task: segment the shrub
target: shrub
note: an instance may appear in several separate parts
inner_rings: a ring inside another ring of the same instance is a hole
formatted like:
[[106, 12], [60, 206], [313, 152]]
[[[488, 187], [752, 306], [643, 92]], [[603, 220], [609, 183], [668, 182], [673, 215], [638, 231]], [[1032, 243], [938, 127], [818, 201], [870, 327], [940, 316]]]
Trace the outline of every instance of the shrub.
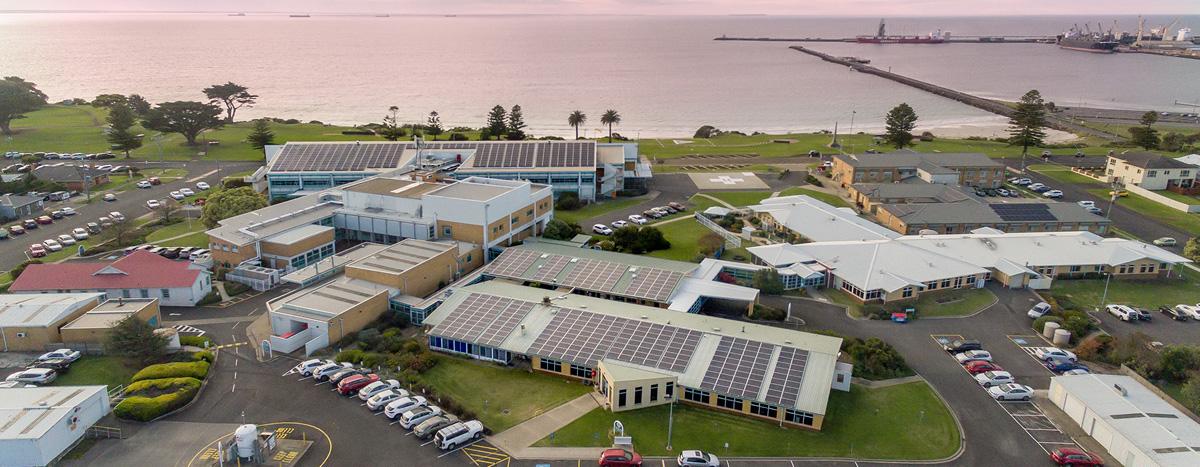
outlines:
[[198, 351], [192, 354], [192, 359], [196, 361], [202, 361], [206, 362], [210, 364], [214, 362], [215, 357], [213, 353], [206, 350]]
[[1086, 338], [1075, 347], [1074, 351], [1079, 359], [1093, 361], [1109, 361], [1109, 354], [1112, 350], [1112, 337], [1108, 335], [1094, 335]]
[[[143, 421], [149, 421], [179, 408], [185, 405], [194, 398], [199, 390], [201, 383], [197, 378], [177, 378], [155, 379], [140, 381], [130, 384], [126, 390], [126, 394], [132, 394], [120, 402], [114, 409], [114, 414], [119, 418]], [[136, 395], [142, 392], [149, 392], [156, 395]]]
[[10, 270], [10, 275], [12, 280], [15, 281], [23, 272], [29, 264], [42, 264], [42, 260], [32, 259], [23, 262]]
[[227, 294], [231, 296], [235, 296], [247, 292], [252, 288], [244, 284], [235, 282], [225, 282], [224, 285]]
[[131, 379], [134, 382], [145, 380], [169, 378], [189, 377], [199, 379], [203, 379], [207, 376], [209, 369], [209, 363], [204, 361], [197, 361], [193, 362], [182, 362], [157, 364], [148, 366], [137, 372]]
[[376, 366], [384, 361], [384, 356], [380, 353], [370, 352], [372, 353], [364, 353], [358, 363], [363, 367], [372, 368]]
[[560, 210], [565, 210], [567, 211], [579, 209], [582, 205], [576, 192], [563, 192], [559, 194], [558, 199], [555, 204], [555, 209]]
[[1175, 383], [1180, 383], [1186, 381], [1190, 373], [1200, 369], [1200, 348], [1192, 346], [1171, 345], [1162, 350], [1159, 366], [1159, 377]]
[[206, 295], [199, 301], [197, 302], [197, 306], [203, 306], [212, 304], [217, 303], [221, 301], [221, 297], [217, 291], [212, 291]]
[[356, 364], [362, 360], [364, 355], [363, 351], [356, 349], [346, 349], [337, 353], [334, 360], [338, 362], [348, 362]]
[[807, 174], [805, 180], [808, 184], [813, 185], [819, 187], [823, 187], [823, 183], [817, 178], [811, 174]]
[[423, 351], [423, 346], [418, 342], [414, 340], [410, 340], [403, 343], [402, 350], [406, 353], [419, 353]]
[[1044, 332], [1045, 323], [1050, 322], [1054, 322], [1060, 325], [1063, 323], [1063, 319], [1057, 316], [1049, 315], [1044, 315], [1034, 321], [1032, 326], [1034, 330], [1040, 334], [1040, 333]]
[[910, 376], [914, 373], [900, 354], [889, 344], [877, 338], [871, 338], [864, 341], [856, 338], [852, 340], [846, 348], [848, 353], [854, 361], [854, 374], [869, 379], [885, 379]]
[[213, 340], [207, 336], [185, 335], [180, 337], [180, 344], [186, 346], [191, 346], [203, 348], [207, 346], [211, 347], [213, 344]]
[[781, 321], [786, 319], [787, 315], [786, 311], [777, 308], [755, 303], [753, 313], [753, 318], [761, 320], [768, 320]]

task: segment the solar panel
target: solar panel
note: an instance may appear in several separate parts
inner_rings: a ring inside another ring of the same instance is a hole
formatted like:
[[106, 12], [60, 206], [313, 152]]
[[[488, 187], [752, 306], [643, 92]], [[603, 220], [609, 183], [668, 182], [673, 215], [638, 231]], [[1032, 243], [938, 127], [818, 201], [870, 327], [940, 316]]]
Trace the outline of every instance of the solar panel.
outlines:
[[570, 257], [558, 255], [551, 255], [536, 271], [529, 279], [538, 282], [556, 282], [556, 278], [567, 265], [570, 264]]
[[1039, 221], [1056, 221], [1057, 219], [1049, 210], [1049, 206], [1042, 203], [1019, 203], [1017, 204], [989, 204], [992, 210], [1005, 221], [1014, 222]]
[[530, 347], [530, 353], [551, 358], [590, 366], [603, 359], [609, 359], [676, 372], [684, 372], [702, 334], [698, 331], [571, 309], [560, 309], [546, 328]]
[[453, 339], [495, 347], [502, 343], [528, 314], [532, 310], [534, 303], [489, 295], [473, 294], [466, 299], [455, 309], [455, 313], [449, 316], [431, 330], [433, 334]]
[[723, 336], [720, 342], [700, 385], [702, 389], [711, 390], [722, 394], [744, 398], [756, 398], [765, 378], [765, 373], [775, 346], [771, 344], [738, 338]]
[[808, 355], [807, 351], [791, 347], [781, 347], [764, 401], [784, 406], [795, 406], [803, 380]]
[[518, 249], [507, 249], [489, 265], [487, 272], [493, 275], [508, 277], [519, 278], [535, 263], [541, 254], [530, 250]]
[[623, 294], [626, 295], [658, 301], [665, 301], [683, 277], [681, 273], [653, 268], [639, 268]]
[[611, 262], [587, 259], [578, 259], [578, 264], [560, 284], [591, 290], [610, 292], [626, 271], [626, 266]]
[[352, 143], [291, 143], [284, 146], [272, 164], [272, 170], [278, 172], [301, 171], [360, 171], [370, 168], [393, 168], [398, 166], [403, 152], [412, 146], [408, 143], [372, 143], [366, 144]]

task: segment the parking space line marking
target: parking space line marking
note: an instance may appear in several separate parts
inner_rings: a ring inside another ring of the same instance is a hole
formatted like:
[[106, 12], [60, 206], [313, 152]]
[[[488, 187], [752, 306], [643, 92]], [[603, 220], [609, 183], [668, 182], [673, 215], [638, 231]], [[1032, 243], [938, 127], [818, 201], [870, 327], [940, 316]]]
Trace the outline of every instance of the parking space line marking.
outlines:
[[459, 451], [482, 440], [480, 439], [476, 439], [462, 446], [458, 447], [437, 457], [441, 458]]
[[425, 446], [432, 443], [434, 442], [431, 440], [419, 445], [421, 446]]
[[1026, 430], [1033, 431], [1049, 431], [1060, 432], [1061, 434], [1061, 431], [1055, 428], [1026, 428]]

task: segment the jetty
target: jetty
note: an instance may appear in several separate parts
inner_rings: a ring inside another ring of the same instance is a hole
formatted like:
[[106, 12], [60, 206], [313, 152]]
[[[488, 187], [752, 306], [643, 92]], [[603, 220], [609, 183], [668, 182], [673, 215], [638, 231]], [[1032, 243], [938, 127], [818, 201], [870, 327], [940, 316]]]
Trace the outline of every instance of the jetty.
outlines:
[[[997, 44], [1018, 44], [1039, 43], [1054, 44], [1057, 40], [1055, 36], [957, 36], [944, 39], [941, 43]], [[788, 42], [839, 43], [857, 43], [859, 39], [855, 37], [841, 38], [825, 38], [815, 37], [793, 38], [759, 37], [734, 37], [721, 35], [712, 39], [718, 41], [745, 41], [768, 42]], [[864, 44], [868, 45], [878, 45], [876, 44]]]

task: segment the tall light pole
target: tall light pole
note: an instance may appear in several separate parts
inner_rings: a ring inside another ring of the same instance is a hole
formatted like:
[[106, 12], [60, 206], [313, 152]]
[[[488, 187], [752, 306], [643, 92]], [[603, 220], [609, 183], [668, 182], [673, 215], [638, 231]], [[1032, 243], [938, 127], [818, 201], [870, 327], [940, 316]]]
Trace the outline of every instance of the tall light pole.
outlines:
[[1115, 182], [1111, 185], [1110, 196], [1110, 203], [1108, 208], [1105, 213], [1106, 219], [1110, 219], [1111, 213], [1116, 201], [1118, 197], [1118, 190], [1117, 185]]
[[672, 400], [669, 404], [669, 411], [668, 434], [666, 448], [667, 452], [672, 450], [672, 443], [673, 421], [673, 407], [675, 404], [675, 398], [672, 398]]
[[1096, 310], [1097, 311], [1101, 310], [1099, 309], [1104, 306], [1107, 300], [1107, 293], [1110, 281], [1112, 276], [1112, 272], [1111, 271], [1106, 274], [1105, 286], [1103, 290], [1102, 300]]

